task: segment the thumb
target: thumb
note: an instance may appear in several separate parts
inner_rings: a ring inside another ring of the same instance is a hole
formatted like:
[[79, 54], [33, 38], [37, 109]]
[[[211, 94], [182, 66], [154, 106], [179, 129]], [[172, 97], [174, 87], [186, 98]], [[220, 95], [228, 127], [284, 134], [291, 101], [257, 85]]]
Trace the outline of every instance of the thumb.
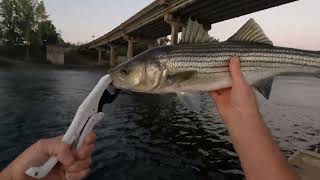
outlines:
[[233, 83], [241, 82], [241, 83], [246, 81], [244, 77], [240, 67], [240, 61], [239, 57], [233, 57], [230, 59], [229, 68], [230, 73]]

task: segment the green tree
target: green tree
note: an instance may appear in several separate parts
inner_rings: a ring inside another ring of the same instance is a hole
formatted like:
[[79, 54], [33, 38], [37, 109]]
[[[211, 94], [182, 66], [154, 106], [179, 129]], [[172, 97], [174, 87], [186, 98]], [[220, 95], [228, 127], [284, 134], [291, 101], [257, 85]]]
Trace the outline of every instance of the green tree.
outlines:
[[4, 42], [2, 42], [4, 37], [3, 36], [3, 32], [4, 34], [3, 29], [3, 27], [1, 17], [0, 18], [0, 46], [2, 43]]
[[37, 35], [36, 34], [40, 23], [46, 21], [48, 17], [45, 8], [43, 1], [33, 0], [3, 0], [0, 5], [3, 11], [3, 23], [2, 21], [3, 29], [3, 39], [4, 43], [10, 46], [20, 46], [22, 45], [26, 47], [26, 59], [29, 59], [29, 50], [30, 46], [34, 39]]
[[39, 23], [37, 30], [34, 34], [35, 34], [34, 38], [33, 39], [33, 44], [37, 44], [45, 46], [48, 44], [59, 44], [57, 43], [62, 42], [64, 41], [60, 39], [60, 36], [56, 29], [56, 28], [52, 23], [52, 21], [48, 20], [47, 20]]
[[3, 37], [3, 24], [2, 26], [3, 16], [2, 18], [3, 14], [3, 11], [1, 7], [2, 0], [0, 3], [0, 44], [1, 44]]

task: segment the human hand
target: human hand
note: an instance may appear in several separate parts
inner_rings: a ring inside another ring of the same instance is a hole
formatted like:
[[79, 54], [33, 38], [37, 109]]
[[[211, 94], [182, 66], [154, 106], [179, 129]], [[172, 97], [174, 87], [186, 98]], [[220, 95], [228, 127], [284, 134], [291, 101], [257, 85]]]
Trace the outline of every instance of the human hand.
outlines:
[[48, 139], [43, 139], [34, 144], [27, 149], [10, 164], [2, 173], [4, 177], [9, 180], [29, 180], [34, 179], [25, 175], [25, 171], [32, 166], [40, 166], [45, 162], [52, 156], [57, 157], [59, 162], [50, 172], [44, 179], [47, 180], [79, 180], [84, 178], [88, 175], [91, 162], [91, 156], [95, 149], [95, 143], [96, 137], [94, 133], [91, 133], [87, 135], [83, 144], [79, 149], [75, 150], [71, 150], [69, 145], [65, 144], [61, 141], [61, 137], [59, 137]]
[[231, 88], [214, 91], [209, 92], [210, 95], [215, 102], [219, 113], [222, 119], [226, 122], [232, 121], [238, 119], [242, 119], [250, 117], [260, 117], [260, 113], [259, 113], [255, 95], [250, 86], [246, 81], [241, 71], [240, 66], [240, 59], [237, 57], [232, 57], [229, 64], [229, 69], [232, 81], [232, 86]]
[[[241, 166], [247, 179], [270, 179], [293, 180], [297, 180], [298, 176], [291, 170], [286, 159], [273, 139], [271, 134], [264, 122], [258, 110], [258, 108], [255, 95], [250, 86], [246, 81], [241, 71], [239, 58], [233, 57], [230, 61], [229, 68], [232, 81], [232, 87], [227, 89], [209, 92], [212, 98], [215, 102], [218, 110], [227, 127], [230, 139], [239, 157], [241, 164]], [[258, 166], [262, 161], [265, 166]]]

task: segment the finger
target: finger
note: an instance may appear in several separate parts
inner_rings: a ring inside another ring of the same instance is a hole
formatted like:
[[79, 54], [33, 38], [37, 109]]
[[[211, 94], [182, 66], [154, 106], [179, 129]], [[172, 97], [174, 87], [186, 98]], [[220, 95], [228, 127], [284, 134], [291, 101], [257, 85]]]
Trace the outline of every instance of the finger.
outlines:
[[87, 159], [79, 161], [77, 161], [71, 166], [66, 169], [69, 172], [79, 172], [86, 169], [90, 168], [91, 162], [92, 162], [91, 158], [87, 158]]
[[213, 91], [209, 91], [209, 94], [213, 96], [215, 95], [216, 96], [220, 96], [226, 94], [230, 91], [231, 88], [223, 88], [225, 89], [221, 89]]
[[212, 95], [213, 99], [216, 104], [220, 102], [221, 100], [221, 94], [218, 93], [220, 92], [214, 92]]
[[221, 89], [216, 91], [219, 96], [220, 96], [226, 93], [227, 91], [227, 89]]
[[219, 91], [214, 91], [210, 92], [211, 97], [215, 100], [220, 97], [218, 96], [221, 96], [221, 92]]
[[209, 91], [208, 93], [213, 99], [214, 97], [214, 96], [218, 95], [218, 92], [216, 91]]
[[75, 151], [75, 156], [78, 160], [82, 160], [86, 159], [91, 156], [93, 152], [94, 152], [96, 147], [95, 148], [95, 144], [90, 144], [92, 145], [87, 145], [83, 146]]
[[48, 156], [50, 157], [51, 156], [56, 156], [59, 152], [59, 141], [58, 141], [54, 138], [50, 139], [40, 139], [36, 144], [36, 148], [37, 148], [39, 153], [43, 153]]
[[60, 145], [62, 142], [63, 135], [61, 135], [59, 136], [47, 139], [40, 139], [38, 142], [39, 145], [42, 151], [43, 152], [47, 154], [49, 156], [57, 156], [60, 150]]
[[59, 152], [57, 157], [58, 157], [59, 162], [61, 162], [65, 167], [69, 167], [69, 166], [73, 165], [73, 164], [75, 161], [75, 159], [72, 152], [70, 148], [70, 145], [68, 145], [62, 142], [61, 141], [59, 147]]
[[67, 180], [79, 180], [83, 179], [89, 174], [90, 170], [91, 169], [86, 169], [84, 170], [83, 170], [79, 172], [67, 172], [66, 176]]
[[93, 132], [90, 133], [86, 136], [84, 141], [84, 145], [87, 145], [94, 144], [96, 140], [96, 134]]
[[240, 61], [239, 57], [233, 57], [230, 59], [229, 68], [231, 77], [234, 83], [235, 82], [244, 82], [245, 80], [242, 72], [240, 66]]

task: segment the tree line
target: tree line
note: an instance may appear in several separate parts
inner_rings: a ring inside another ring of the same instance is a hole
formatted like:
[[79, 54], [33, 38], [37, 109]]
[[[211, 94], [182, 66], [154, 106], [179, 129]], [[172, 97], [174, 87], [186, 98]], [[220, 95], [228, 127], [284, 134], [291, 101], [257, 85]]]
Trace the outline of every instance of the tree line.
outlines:
[[56, 28], [51, 21], [47, 12], [43, 1], [35, 0], [3, 0], [0, 3], [0, 44], [2, 43], [4, 46], [12, 48], [21, 47], [25, 47], [25, 57], [27, 61], [30, 57], [30, 47], [38, 47], [40, 51], [41, 47], [45, 48], [47, 44], [59, 44], [63, 41], [59, 33]]

